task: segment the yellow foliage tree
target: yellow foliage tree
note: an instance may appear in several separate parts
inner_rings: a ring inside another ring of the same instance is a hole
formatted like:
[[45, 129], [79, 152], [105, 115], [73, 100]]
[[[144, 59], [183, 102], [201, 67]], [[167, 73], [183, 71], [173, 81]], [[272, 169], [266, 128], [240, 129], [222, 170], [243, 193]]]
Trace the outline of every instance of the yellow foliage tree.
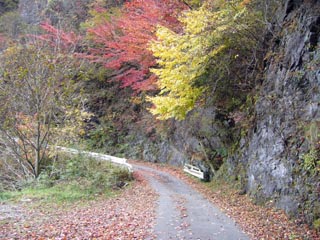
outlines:
[[156, 58], [159, 67], [151, 70], [159, 77], [158, 84], [161, 92], [156, 96], [148, 98], [155, 106], [149, 110], [160, 119], [164, 119], [175, 118], [179, 120], [184, 119], [187, 113], [195, 107], [195, 105], [206, 89], [209, 87], [207, 78], [213, 78], [216, 84], [221, 78], [220, 74], [227, 73], [231, 62], [238, 58], [240, 54], [255, 46], [257, 42], [255, 35], [255, 30], [259, 28], [256, 21], [259, 16], [256, 12], [249, 11], [246, 4], [239, 0], [229, 1], [219, 1], [218, 0], [205, 2], [199, 9], [187, 11], [183, 13], [179, 20], [181, 21], [184, 27], [183, 33], [176, 33], [165, 27], [159, 26], [157, 32], [157, 41], [151, 42], [150, 49]]

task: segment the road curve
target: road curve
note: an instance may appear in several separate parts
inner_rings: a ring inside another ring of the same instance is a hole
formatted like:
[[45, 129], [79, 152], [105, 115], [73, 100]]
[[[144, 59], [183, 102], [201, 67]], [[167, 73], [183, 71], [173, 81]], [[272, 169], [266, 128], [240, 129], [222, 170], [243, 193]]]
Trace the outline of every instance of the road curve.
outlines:
[[168, 240], [172, 239], [195, 240], [245, 240], [249, 239], [236, 225], [235, 223], [207, 200], [189, 186], [182, 181], [167, 173], [148, 167], [133, 164], [134, 170], [141, 172], [149, 181], [151, 185], [159, 195], [158, 202], [156, 221], [154, 232], [158, 240]]

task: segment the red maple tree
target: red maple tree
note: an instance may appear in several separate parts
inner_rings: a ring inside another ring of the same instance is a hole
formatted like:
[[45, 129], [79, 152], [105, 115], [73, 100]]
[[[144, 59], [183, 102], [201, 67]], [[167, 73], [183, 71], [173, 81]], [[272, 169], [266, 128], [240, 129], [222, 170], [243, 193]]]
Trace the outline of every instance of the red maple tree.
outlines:
[[67, 49], [74, 48], [78, 45], [80, 40], [81, 40], [81, 36], [78, 35], [73, 32], [66, 32], [53, 26], [49, 23], [48, 22], [44, 22], [40, 24], [40, 26], [45, 33], [36, 36], [32, 35], [31, 36], [48, 43], [53, 46], [58, 46], [63, 50]]
[[189, 7], [181, 1], [175, 0], [133, 0], [126, 2], [123, 6], [119, 17], [114, 16], [110, 20], [106, 20], [99, 24], [87, 30], [96, 46], [90, 49], [88, 56], [93, 62], [98, 62], [102, 64], [107, 68], [117, 70], [114, 79], [121, 81], [123, 87], [130, 87], [137, 92], [147, 90], [152, 90], [156, 89], [156, 77], [149, 72], [150, 67], [154, 67], [156, 63], [155, 59], [152, 54], [148, 49], [148, 43], [155, 38], [156, 28], [158, 24], [165, 26], [175, 31], [180, 31], [180, 25], [177, 18], [179, 13]]

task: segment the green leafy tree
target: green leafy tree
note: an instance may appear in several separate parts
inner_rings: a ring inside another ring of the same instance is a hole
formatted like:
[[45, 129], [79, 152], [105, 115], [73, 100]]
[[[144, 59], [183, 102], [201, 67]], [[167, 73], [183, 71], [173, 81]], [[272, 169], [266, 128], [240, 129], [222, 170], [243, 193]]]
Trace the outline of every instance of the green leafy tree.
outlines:
[[252, 53], [259, 43], [259, 32], [262, 27], [259, 23], [259, 13], [248, 8], [248, 1], [243, 1], [236, 0], [232, 1], [208, 1], [202, 5], [199, 9], [184, 12], [179, 19], [184, 26], [184, 32], [181, 34], [159, 25], [157, 32], [157, 41], [153, 41], [150, 48], [157, 59], [158, 67], [151, 70], [159, 77], [158, 84], [161, 91], [159, 95], [148, 98], [155, 106], [149, 110], [154, 114], [160, 119], [167, 119], [172, 118], [183, 119], [189, 111], [193, 109], [206, 90], [210, 90], [212, 94], [220, 86], [226, 85], [231, 79], [238, 86], [246, 81], [244, 66], [250, 65], [248, 57], [252, 55]]

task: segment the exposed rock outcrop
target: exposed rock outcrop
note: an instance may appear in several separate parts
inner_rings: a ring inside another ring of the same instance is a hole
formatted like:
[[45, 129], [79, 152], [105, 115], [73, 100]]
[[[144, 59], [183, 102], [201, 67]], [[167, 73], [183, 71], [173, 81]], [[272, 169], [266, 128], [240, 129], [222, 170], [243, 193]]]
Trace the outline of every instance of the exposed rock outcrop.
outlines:
[[320, 19], [320, 1], [298, 1], [288, 0], [278, 14], [278, 21], [273, 33], [274, 37], [268, 56], [264, 81], [255, 106], [255, 124], [246, 138], [242, 139], [240, 154], [229, 158], [230, 170], [234, 174], [237, 167], [242, 166], [247, 179], [245, 187], [249, 194], [259, 201], [272, 200], [280, 208], [294, 215], [303, 214], [309, 223], [320, 217], [320, 191], [319, 174], [315, 168], [312, 175], [305, 167], [306, 156], [319, 140], [320, 136], [320, 67], [320, 51], [319, 47]]

